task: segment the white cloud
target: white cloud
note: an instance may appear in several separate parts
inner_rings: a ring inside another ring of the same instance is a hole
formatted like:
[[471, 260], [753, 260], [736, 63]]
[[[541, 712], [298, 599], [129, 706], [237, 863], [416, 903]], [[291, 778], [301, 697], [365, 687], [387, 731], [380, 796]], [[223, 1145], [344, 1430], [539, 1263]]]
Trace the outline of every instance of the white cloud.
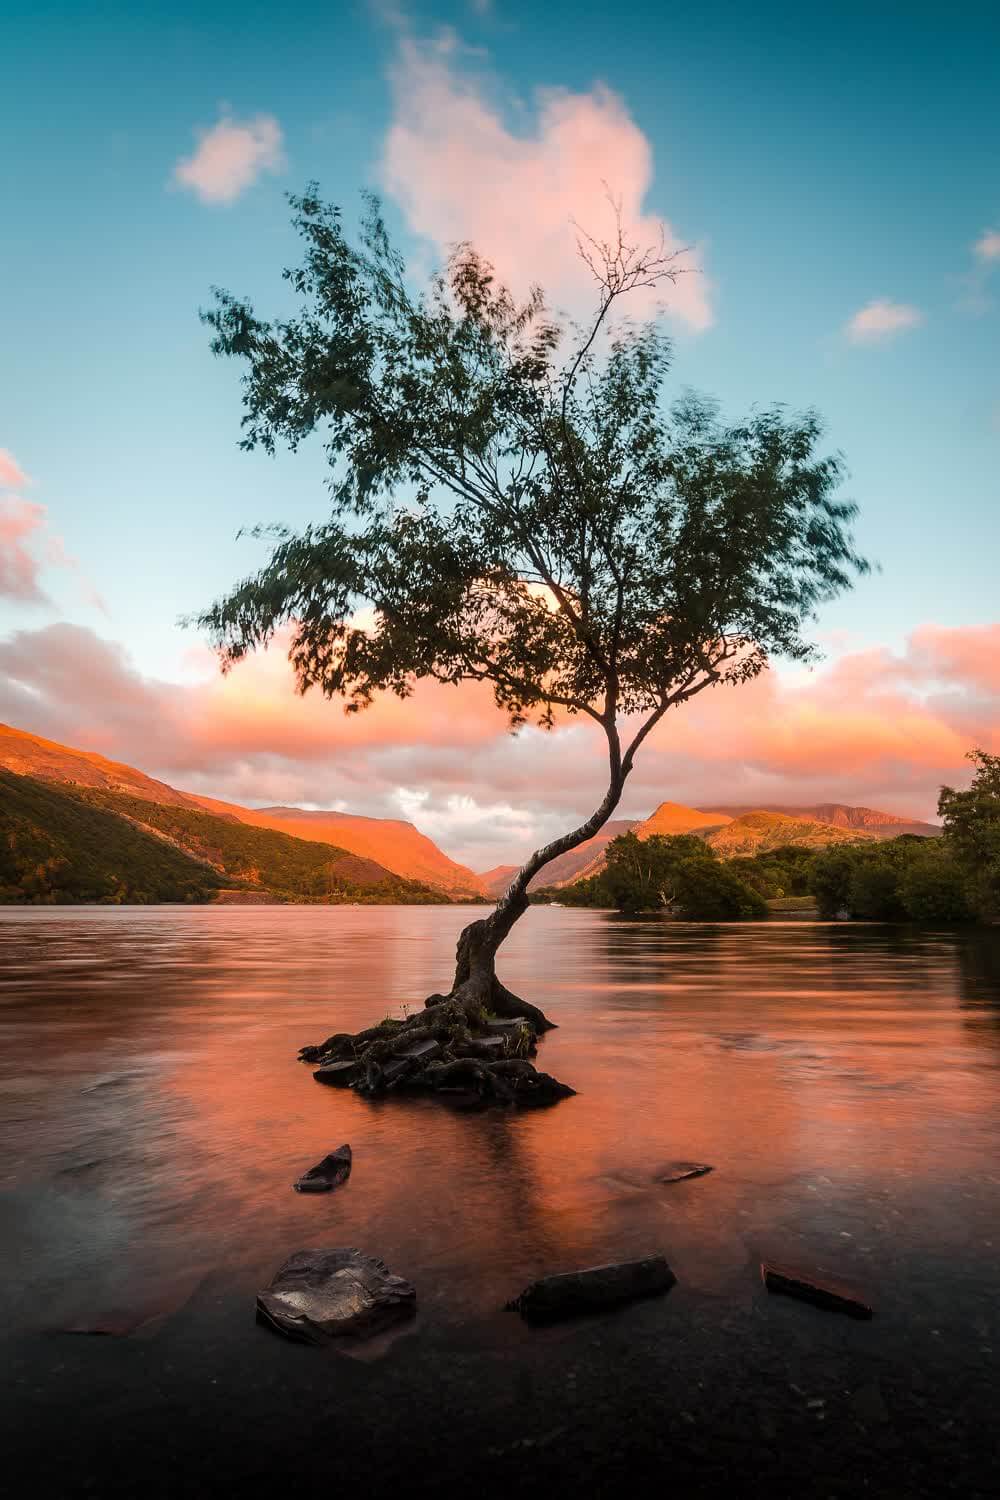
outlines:
[[887, 299], [874, 299], [853, 315], [846, 325], [845, 333], [852, 343], [867, 343], [884, 341], [906, 330], [921, 325], [925, 318], [921, 310], [912, 305], [893, 302]]
[[227, 204], [233, 202], [265, 171], [278, 172], [285, 166], [282, 129], [273, 116], [260, 114], [242, 123], [226, 115], [210, 130], [199, 132], [199, 144], [192, 156], [178, 162], [173, 169], [173, 179], [182, 186], [191, 190], [206, 204]]

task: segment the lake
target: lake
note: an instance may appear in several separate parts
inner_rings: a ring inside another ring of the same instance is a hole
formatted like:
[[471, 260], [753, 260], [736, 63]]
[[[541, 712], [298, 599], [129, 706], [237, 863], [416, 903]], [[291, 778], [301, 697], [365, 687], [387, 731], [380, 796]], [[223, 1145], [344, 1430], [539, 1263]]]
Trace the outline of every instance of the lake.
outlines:
[[[1000, 935], [794, 920], [726, 925], [624, 920], [607, 913], [533, 907], [502, 950], [501, 978], [559, 1024], [541, 1043], [537, 1063], [580, 1094], [540, 1112], [460, 1112], [427, 1099], [370, 1100], [315, 1084], [297, 1048], [415, 1006], [450, 981], [455, 941], [469, 908], [165, 907], [0, 910], [0, 1199], [8, 1461], [22, 1451], [59, 1494], [132, 1492], [205, 1494], [295, 1470], [319, 1491], [333, 1454], [353, 1493], [379, 1493], [432, 1471], [443, 1486], [486, 1470], [509, 1483], [568, 1483], [611, 1493], [624, 1463], [649, 1463], [707, 1493], [752, 1452], [753, 1474], [736, 1493], [841, 1494], [868, 1493], [988, 1492], [996, 1476], [995, 1365], [1000, 1339]], [[254, 1293], [295, 1248], [356, 1244], [417, 1285], [417, 1320], [354, 1357], [288, 1345], [253, 1322]], [[665, 1253], [679, 1280], [669, 1296], [555, 1329], [530, 1330], [502, 1305], [538, 1275], [658, 1252]], [[760, 1257], [798, 1264], [858, 1288], [877, 1309], [868, 1325], [767, 1294], [759, 1282]], [[343, 1141], [355, 1151], [351, 1180], [333, 1195], [298, 1196], [291, 1182]], [[656, 1170], [674, 1159], [712, 1164], [712, 1174], [664, 1187]], [[46, 1436], [57, 1430], [76, 1455], [69, 1475]]]

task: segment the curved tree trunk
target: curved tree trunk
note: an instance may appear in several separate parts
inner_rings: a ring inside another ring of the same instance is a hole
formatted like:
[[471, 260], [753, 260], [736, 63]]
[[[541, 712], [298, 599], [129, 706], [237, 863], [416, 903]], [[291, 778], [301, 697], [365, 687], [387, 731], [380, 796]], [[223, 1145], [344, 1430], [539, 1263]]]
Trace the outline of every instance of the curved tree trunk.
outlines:
[[535, 875], [549, 862], [579, 846], [598, 832], [618, 805], [627, 773], [622, 771], [613, 753], [611, 783], [604, 799], [594, 814], [576, 829], [536, 851], [520, 869], [489, 917], [475, 921], [463, 929], [457, 942], [455, 982], [449, 995], [431, 995], [425, 1003], [430, 1006], [447, 1001], [458, 1002], [468, 1012], [487, 1011], [504, 1018], [525, 1017], [539, 1033], [555, 1026], [539, 1009], [511, 993], [498, 979], [496, 973], [496, 953], [517, 921], [529, 907], [528, 887]]

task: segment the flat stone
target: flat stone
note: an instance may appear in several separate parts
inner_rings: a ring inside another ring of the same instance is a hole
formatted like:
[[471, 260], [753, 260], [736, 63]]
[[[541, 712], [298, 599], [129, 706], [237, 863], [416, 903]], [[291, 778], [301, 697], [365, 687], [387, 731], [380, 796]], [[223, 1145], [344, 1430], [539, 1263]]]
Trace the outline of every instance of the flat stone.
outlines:
[[688, 1162], [671, 1162], [660, 1168], [654, 1175], [657, 1182], [667, 1184], [702, 1176], [714, 1170], [710, 1165]]
[[829, 1310], [837, 1311], [858, 1319], [872, 1319], [873, 1309], [851, 1290], [838, 1284], [817, 1280], [811, 1275], [794, 1269], [761, 1262], [762, 1279], [768, 1292], [789, 1296]]
[[320, 1345], [338, 1337], [367, 1338], [395, 1320], [413, 1315], [416, 1301], [415, 1288], [405, 1279], [391, 1274], [383, 1262], [354, 1248], [306, 1249], [295, 1253], [283, 1264], [267, 1287], [257, 1294], [257, 1319], [292, 1340]]
[[350, 1146], [345, 1144], [326, 1156], [315, 1166], [309, 1169], [294, 1185], [295, 1190], [304, 1193], [312, 1193], [329, 1191], [344, 1182], [350, 1174], [352, 1165], [352, 1154]]
[[609, 1264], [543, 1278], [531, 1284], [507, 1306], [509, 1310], [517, 1311], [528, 1321], [550, 1321], [586, 1312], [600, 1310], [639, 1298], [666, 1293], [677, 1281], [664, 1256], [653, 1256], [635, 1261]]
[[504, 1056], [504, 1050], [507, 1044], [505, 1036], [497, 1035], [484, 1038], [474, 1038], [465, 1044], [462, 1050], [463, 1055], [488, 1058], [500, 1058]]
[[526, 1026], [530, 1027], [530, 1023], [525, 1017], [515, 1019], [501, 1019], [491, 1020], [486, 1023], [486, 1028], [488, 1032], [496, 1034], [505, 1035], [515, 1032]]
[[398, 1058], [413, 1061], [427, 1062], [439, 1056], [442, 1051], [441, 1043], [432, 1039], [428, 1039], [412, 1046], [396, 1054]]
[[322, 1065], [313, 1074], [314, 1079], [322, 1083], [340, 1087], [348, 1087], [362, 1076], [362, 1066], [355, 1060], [347, 1060]]

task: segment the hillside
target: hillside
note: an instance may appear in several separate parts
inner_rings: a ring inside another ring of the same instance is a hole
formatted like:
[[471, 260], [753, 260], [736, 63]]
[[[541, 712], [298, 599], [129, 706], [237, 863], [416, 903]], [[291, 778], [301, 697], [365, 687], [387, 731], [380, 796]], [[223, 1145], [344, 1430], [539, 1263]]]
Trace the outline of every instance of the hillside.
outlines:
[[0, 766], [19, 775], [37, 778], [43, 781], [62, 782], [129, 793], [134, 796], [173, 806], [196, 807], [195, 799], [131, 767], [108, 759], [98, 754], [68, 747], [0, 723]]
[[211, 899], [223, 882], [215, 871], [160, 838], [138, 828], [108, 809], [88, 804], [60, 786], [0, 769], [0, 903], [112, 903], [203, 902]]
[[241, 823], [235, 819], [218, 817], [202, 809], [177, 808], [101, 789], [77, 789], [74, 794], [89, 803], [97, 804], [154, 832], [194, 857], [209, 862], [226, 880], [291, 896], [369, 901], [433, 902], [437, 897], [427, 886], [399, 877], [375, 862], [347, 852], [343, 848]]
[[786, 846], [818, 849], [832, 844], [873, 840], [878, 836], [864, 830], [838, 826], [774, 811], [755, 810], [733, 819], [722, 827], [705, 835], [705, 840], [722, 859], [742, 855], [755, 855]]
[[301, 840], [325, 842], [373, 860], [407, 879], [419, 881], [455, 896], [482, 895], [483, 889], [478, 878], [471, 870], [450, 860], [431, 840], [406, 821], [373, 818], [333, 811], [310, 811], [289, 807], [251, 809], [205, 797], [193, 798], [201, 808], [219, 815], [229, 815], [244, 823], [285, 833]]
[[[598, 857], [603, 855], [603, 851], [612, 839], [627, 832], [635, 826], [634, 821], [621, 819], [609, 822], [592, 838], [548, 864], [531, 883], [529, 889], [564, 885], [572, 882]], [[502, 865], [481, 874], [477, 877], [489, 896], [498, 897], [516, 873], [519, 865]]]
[[458, 896], [482, 895], [482, 888], [474, 872], [451, 860], [409, 822], [333, 812], [308, 812], [294, 808], [251, 809], [183, 792], [130, 767], [95, 753], [74, 749], [6, 725], [0, 725], [0, 767], [44, 781], [123, 794], [165, 806], [210, 812], [217, 817], [279, 832], [294, 838], [335, 846], [339, 851], [370, 860], [396, 876]]
[[923, 837], [939, 837], [943, 831], [939, 825], [861, 806], [829, 802], [803, 806], [772, 805], [766, 808], [760, 805], [720, 805], [714, 809], [705, 809], [709, 816], [726, 815], [737, 818], [751, 812], [768, 811], [811, 820], [842, 828], [858, 829], [872, 833], [880, 839], [889, 839], [908, 834]]
[[668, 801], [660, 804], [650, 817], [636, 824], [634, 830], [640, 839], [656, 836], [665, 836], [690, 833], [702, 834], [705, 830], [717, 828], [731, 820], [726, 814], [719, 812], [705, 812]]

